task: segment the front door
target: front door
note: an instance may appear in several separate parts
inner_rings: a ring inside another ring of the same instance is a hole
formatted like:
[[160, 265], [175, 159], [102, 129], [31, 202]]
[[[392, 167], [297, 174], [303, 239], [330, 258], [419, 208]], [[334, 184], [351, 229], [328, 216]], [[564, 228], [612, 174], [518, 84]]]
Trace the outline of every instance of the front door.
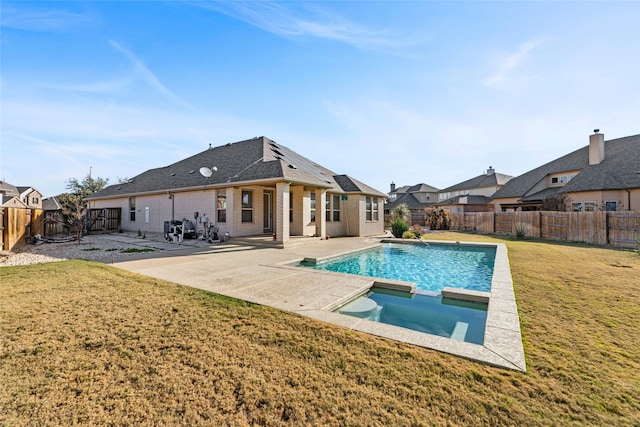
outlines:
[[273, 202], [272, 204], [273, 193], [270, 191], [265, 191], [263, 197], [263, 232], [266, 234], [271, 234], [274, 232], [273, 225]]

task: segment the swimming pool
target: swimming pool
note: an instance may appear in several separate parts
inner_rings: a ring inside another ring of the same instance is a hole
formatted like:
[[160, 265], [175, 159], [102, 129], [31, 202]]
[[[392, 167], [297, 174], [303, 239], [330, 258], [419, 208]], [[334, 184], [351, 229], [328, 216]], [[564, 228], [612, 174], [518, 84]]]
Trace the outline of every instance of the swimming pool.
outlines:
[[416, 290], [439, 293], [445, 286], [485, 292], [490, 292], [496, 253], [495, 247], [454, 244], [412, 244], [384, 243], [380, 247], [317, 263], [302, 263], [303, 266], [320, 270], [407, 281], [416, 283]]

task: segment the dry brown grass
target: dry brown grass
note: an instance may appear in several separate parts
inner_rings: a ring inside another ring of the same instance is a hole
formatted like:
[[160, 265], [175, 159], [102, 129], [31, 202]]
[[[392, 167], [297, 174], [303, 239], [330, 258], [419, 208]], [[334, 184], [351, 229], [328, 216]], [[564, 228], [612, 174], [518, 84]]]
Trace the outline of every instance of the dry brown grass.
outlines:
[[[534, 242], [508, 241], [529, 371], [525, 374], [498, 369], [460, 358], [350, 331], [295, 315], [128, 273], [105, 265], [76, 261], [0, 269], [0, 424], [13, 426], [93, 424], [108, 425], [611, 425], [640, 425], [640, 294], [640, 256], [634, 252]], [[437, 237], [456, 240], [493, 239], [445, 232]]]

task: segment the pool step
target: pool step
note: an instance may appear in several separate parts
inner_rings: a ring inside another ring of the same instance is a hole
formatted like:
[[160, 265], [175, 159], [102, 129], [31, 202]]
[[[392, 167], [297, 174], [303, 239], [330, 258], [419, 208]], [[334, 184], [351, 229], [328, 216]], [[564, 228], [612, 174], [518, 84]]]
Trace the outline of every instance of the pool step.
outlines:
[[460, 341], [464, 341], [465, 339], [468, 328], [468, 323], [458, 321], [455, 326], [453, 331], [450, 337], [452, 339]]

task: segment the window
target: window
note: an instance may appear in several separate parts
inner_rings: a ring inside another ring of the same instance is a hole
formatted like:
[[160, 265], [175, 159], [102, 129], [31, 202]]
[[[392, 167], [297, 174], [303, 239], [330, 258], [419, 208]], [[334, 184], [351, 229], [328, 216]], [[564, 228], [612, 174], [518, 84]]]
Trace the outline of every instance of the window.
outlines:
[[395, 194], [391, 194], [389, 198], [389, 201], [393, 202], [394, 201], [397, 199], [397, 194], [393, 193]]
[[557, 184], [559, 181], [558, 177], [552, 177], [551, 179], [551, 183], [553, 184]]
[[579, 203], [572, 203], [572, 210], [575, 212], [582, 212], [583, 208], [582, 203], [578, 202]]
[[613, 201], [606, 201], [605, 204], [605, 210], [608, 211], [616, 211], [617, 209], [617, 202]]
[[566, 175], [560, 177], [560, 182], [562, 183], [566, 183], [568, 180]]
[[227, 210], [226, 201], [226, 191], [222, 190], [224, 191], [218, 191], [217, 200], [217, 222], [220, 223], [226, 223], [226, 208]]
[[37, 203], [38, 205], [39, 199], [37, 197], [33, 197], [32, 200], [32, 204], [36, 205]]
[[135, 213], [136, 205], [136, 201], [134, 196], [130, 197], [129, 198], [129, 204], [130, 216], [130, 220], [131, 222], [135, 222], [136, 218], [135, 217], [136, 211]]
[[311, 215], [310, 222], [315, 222], [316, 220], [316, 196], [315, 192], [311, 192], [310, 195], [310, 211]]
[[378, 221], [378, 197], [366, 197], [365, 201], [366, 221]]
[[378, 221], [378, 198], [374, 196], [372, 206], [372, 211], [373, 221]]
[[584, 205], [584, 211], [591, 212], [596, 210], [596, 202], [585, 202]]
[[242, 190], [242, 222], [245, 223], [253, 222], [253, 216], [252, 195], [252, 191], [246, 190]]
[[293, 215], [293, 194], [291, 191], [289, 194], [289, 222], [292, 223], [293, 221], [294, 216]]
[[339, 222], [340, 220], [340, 195], [327, 195], [326, 206], [326, 211], [325, 213], [327, 222], [332, 222], [330, 221]]

